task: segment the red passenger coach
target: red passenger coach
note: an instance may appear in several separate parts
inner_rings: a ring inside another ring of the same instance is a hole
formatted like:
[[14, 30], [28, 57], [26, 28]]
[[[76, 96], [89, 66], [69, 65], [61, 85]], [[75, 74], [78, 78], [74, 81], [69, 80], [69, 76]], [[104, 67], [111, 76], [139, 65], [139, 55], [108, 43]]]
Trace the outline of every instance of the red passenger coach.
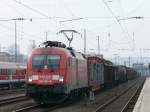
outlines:
[[66, 47], [63, 43], [54, 41], [48, 41], [43, 43], [44, 47], [38, 48], [33, 50], [30, 55], [28, 59], [27, 70], [27, 95], [32, 97], [36, 102], [41, 103], [56, 103], [64, 101], [64, 100], [70, 96], [78, 95], [84, 91], [87, 91], [88, 87], [87, 68], [87, 62], [83, 54], [75, 51], [71, 48], [66, 48]]
[[0, 87], [9, 87], [7, 88], [22, 87], [25, 83], [25, 78], [26, 70], [26, 66], [21, 64], [9, 62], [0, 62]]

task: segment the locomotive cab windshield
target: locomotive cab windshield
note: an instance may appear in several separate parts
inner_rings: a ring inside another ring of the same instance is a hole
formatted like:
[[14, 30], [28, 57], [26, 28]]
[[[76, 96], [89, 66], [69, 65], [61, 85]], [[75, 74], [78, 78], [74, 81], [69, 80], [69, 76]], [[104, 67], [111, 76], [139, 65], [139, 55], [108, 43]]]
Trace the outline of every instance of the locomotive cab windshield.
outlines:
[[60, 61], [60, 55], [56, 55], [46, 54], [42, 55], [44, 54], [35, 54], [34, 56], [33, 54], [32, 61], [32, 68], [35, 69], [41, 69], [39, 70], [44, 69], [54, 70], [59, 69], [60, 63], [59, 65]]

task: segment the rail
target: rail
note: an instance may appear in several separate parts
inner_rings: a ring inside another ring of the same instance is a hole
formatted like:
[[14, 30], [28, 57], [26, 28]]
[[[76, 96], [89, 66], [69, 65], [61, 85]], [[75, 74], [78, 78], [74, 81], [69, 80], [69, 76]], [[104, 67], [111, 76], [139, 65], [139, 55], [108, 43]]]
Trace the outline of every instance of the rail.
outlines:
[[145, 80], [144, 81], [139, 87], [139, 89], [138, 87], [132, 96], [128, 101], [121, 111], [122, 112], [127, 112], [127, 110], [133, 110], [134, 107], [138, 98], [138, 96], [139, 96], [144, 84]]
[[30, 99], [24, 95], [22, 96], [20, 96], [6, 99], [2, 100], [0, 100], [0, 107], [2, 105], [6, 105], [7, 104], [16, 102], [25, 100]]
[[109, 100], [105, 103], [99, 106], [94, 112], [100, 112], [106, 108], [108, 106], [118, 99], [127, 92], [135, 86], [138, 82], [137, 80], [134, 84], [133, 84], [128, 88], [124, 91], [119, 94], [120, 95], [115, 96]]

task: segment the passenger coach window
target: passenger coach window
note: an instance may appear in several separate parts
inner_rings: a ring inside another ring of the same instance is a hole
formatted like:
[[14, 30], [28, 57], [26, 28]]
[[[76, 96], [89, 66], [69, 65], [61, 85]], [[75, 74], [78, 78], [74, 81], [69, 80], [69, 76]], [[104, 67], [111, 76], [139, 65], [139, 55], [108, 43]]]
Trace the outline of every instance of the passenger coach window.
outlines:
[[2, 69], [2, 75], [7, 75], [7, 70], [6, 69]]
[[7, 74], [7, 75], [11, 75], [11, 69], [8, 69]]

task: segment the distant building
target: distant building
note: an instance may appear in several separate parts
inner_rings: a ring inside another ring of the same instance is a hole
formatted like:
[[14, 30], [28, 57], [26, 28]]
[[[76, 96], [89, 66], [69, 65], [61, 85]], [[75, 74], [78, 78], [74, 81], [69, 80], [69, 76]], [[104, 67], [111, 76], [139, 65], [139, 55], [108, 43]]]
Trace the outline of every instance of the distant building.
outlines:
[[3, 62], [14, 62], [15, 61], [14, 56], [13, 56], [6, 52], [0, 52], [0, 61]]
[[[15, 62], [15, 58], [15, 56], [6, 52], [0, 52], [0, 62]], [[16, 62], [19, 63], [26, 63], [26, 56], [25, 56], [21, 54], [20, 54], [18, 55], [17, 56], [17, 61]]]
[[144, 65], [144, 63], [134, 63], [133, 66], [133, 68], [139, 72], [142, 76], [150, 75], [150, 71], [149, 66]]
[[133, 63], [133, 68], [137, 71], [142, 75], [143, 75], [143, 70], [144, 64], [142, 63]]

